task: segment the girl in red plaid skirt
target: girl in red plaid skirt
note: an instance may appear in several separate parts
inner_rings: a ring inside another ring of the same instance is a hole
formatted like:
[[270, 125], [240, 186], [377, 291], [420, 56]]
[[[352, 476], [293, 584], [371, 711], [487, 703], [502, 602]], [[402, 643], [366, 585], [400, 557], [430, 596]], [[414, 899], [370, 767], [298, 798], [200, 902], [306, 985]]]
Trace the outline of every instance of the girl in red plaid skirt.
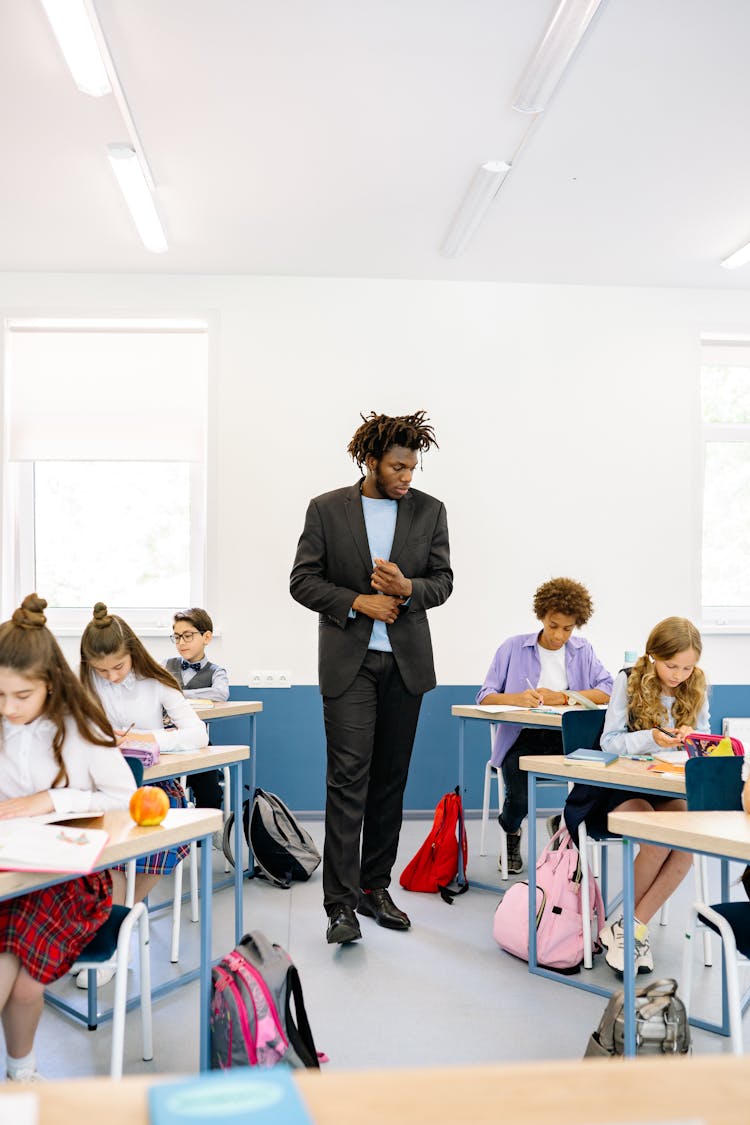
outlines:
[[[80, 676], [82, 683], [98, 697], [116, 733], [126, 734], [120, 746], [126, 752], [129, 745], [150, 748], [162, 753], [181, 750], [196, 750], [208, 745], [206, 726], [196, 715], [173, 676], [154, 660], [128, 624], [121, 617], [109, 614], [106, 605], [100, 602], [95, 605], [93, 617], [82, 634]], [[148, 855], [136, 864], [135, 900], [139, 901], [146, 897], [162, 875], [172, 870], [189, 852], [189, 844]], [[156, 783], [167, 792], [171, 807], [186, 807], [184, 789], [175, 779]], [[125, 873], [116, 869], [113, 873], [113, 899], [117, 904], [125, 901]], [[171, 719], [171, 730], [164, 727], [164, 715]]]
[[[55, 639], [45, 626], [45, 601], [31, 594], [0, 630], [0, 821], [22, 816], [126, 807], [135, 786], [132, 773], [118, 750], [114, 733], [99, 703], [85, 691], [69, 667]], [[111, 878], [107, 872], [95, 873], [0, 902], [0, 1009], [7, 1050], [7, 1073], [10, 1080], [38, 1079], [34, 1054], [34, 1038], [42, 1011], [44, 986], [65, 974], [109, 915], [111, 908]]]

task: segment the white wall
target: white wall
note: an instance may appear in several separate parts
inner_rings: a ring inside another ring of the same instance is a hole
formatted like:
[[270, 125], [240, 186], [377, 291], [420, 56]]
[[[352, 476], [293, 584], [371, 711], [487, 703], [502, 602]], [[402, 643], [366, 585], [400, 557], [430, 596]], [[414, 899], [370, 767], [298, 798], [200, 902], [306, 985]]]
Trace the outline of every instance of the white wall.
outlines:
[[[213, 315], [216, 326], [211, 449], [208, 606], [223, 634], [212, 652], [226, 661], [234, 683], [243, 683], [251, 668], [291, 669], [294, 683], [316, 683], [316, 620], [288, 597], [288, 576], [308, 497], [357, 479], [345, 449], [363, 411], [399, 413], [428, 409], [441, 446], [427, 454], [416, 485], [446, 500], [455, 574], [454, 597], [431, 615], [440, 683], [479, 683], [501, 638], [534, 627], [529, 603], [537, 583], [564, 573], [588, 584], [598, 609], [587, 631], [604, 661], [616, 669], [626, 648], [642, 649], [649, 627], [673, 612], [697, 617], [699, 544], [698, 333], [705, 328], [750, 327], [750, 295], [737, 292], [289, 278], [50, 275], [0, 275], [0, 311], [5, 315], [64, 314]], [[707, 636], [703, 664], [714, 683], [750, 682], [745, 637]], [[154, 652], [167, 654], [167, 641], [154, 641]]]

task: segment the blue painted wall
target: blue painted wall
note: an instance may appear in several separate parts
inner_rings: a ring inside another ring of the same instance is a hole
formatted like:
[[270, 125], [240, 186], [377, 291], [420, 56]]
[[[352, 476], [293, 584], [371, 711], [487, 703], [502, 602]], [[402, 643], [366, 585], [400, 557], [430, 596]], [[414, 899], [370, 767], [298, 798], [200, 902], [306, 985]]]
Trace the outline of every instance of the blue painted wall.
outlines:
[[[321, 812], [325, 801], [325, 747], [321, 699], [317, 686], [259, 690], [238, 686], [231, 689], [231, 699], [261, 699], [265, 708], [257, 718], [257, 780], [259, 785], [279, 794], [297, 812]], [[432, 811], [442, 795], [457, 784], [458, 721], [451, 716], [452, 704], [473, 704], [478, 686], [442, 686], [425, 695], [423, 703], [405, 799], [405, 809], [410, 812]], [[490, 750], [486, 724], [469, 721], [466, 725], [465, 783], [464, 801], [467, 812], [481, 808], [485, 764]], [[724, 716], [750, 716], [750, 685], [718, 685], [713, 687], [711, 698], [711, 730], [718, 734]], [[245, 717], [213, 723], [210, 737], [214, 744], [242, 744], [248, 742], [248, 722]]]

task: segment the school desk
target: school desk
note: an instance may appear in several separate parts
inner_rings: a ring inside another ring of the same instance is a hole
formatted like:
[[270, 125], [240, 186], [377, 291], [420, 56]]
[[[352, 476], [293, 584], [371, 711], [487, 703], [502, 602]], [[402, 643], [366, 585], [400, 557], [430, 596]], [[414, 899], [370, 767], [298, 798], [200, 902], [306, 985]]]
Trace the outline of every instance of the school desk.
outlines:
[[[152, 782], [228, 767], [231, 775], [231, 807], [235, 814], [234, 825], [234, 856], [242, 856], [243, 829], [242, 816], [242, 764], [250, 758], [250, 749], [246, 746], [219, 746], [208, 747], [195, 751], [185, 751], [161, 754], [158, 763], [144, 770], [143, 782]], [[244, 933], [242, 885], [243, 876], [242, 863], [235, 863], [233, 879], [220, 883], [217, 887], [233, 882], [235, 898], [235, 943], [239, 942]]]
[[[161, 849], [200, 839], [210, 853], [211, 833], [221, 827], [221, 813], [216, 810], [190, 809], [170, 809], [163, 823], [153, 829], [136, 826], [127, 810], [110, 810], [101, 817], [74, 821], [76, 826], [88, 825], [106, 831], [110, 838], [95, 869], [103, 870]], [[209, 1014], [211, 991], [211, 910], [212, 866], [204, 862], [201, 866], [200, 889], [203, 906], [200, 922], [200, 968], [151, 991], [154, 998], [182, 983], [199, 978], [200, 1016], [200, 1070], [208, 1070], [210, 1041]], [[12, 898], [24, 893], [60, 883], [73, 876], [53, 876], [49, 873], [0, 872], [0, 900]], [[56, 1008], [73, 1014], [70, 1007], [47, 991], [44, 998]]]
[[263, 711], [263, 703], [259, 701], [241, 700], [200, 704], [196, 699], [194, 709], [198, 717], [207, 724], [224, 719], [243, 716], [247, 716], [249, 721], [249, 745], [251, 749], [250, 766], [250, 779], [251, 793], [254, 793], [256, 786], [256, 767], [257, 757], [256, 734], [256, 715]]
[[[498, 1119], [517, 1125], [636, 1125], [640, 1122], [668, 1125], [746, 1125], [750, 1100], [750, 1068], [746, 1059], [734, 1056], [708, 1056], [683, 1058], [641, 1058], [631, 1061], [588, 1060], [484, 1066], [360, 1071], [293, 1072], [313, 1125], [458, 1125], [497, 1125]], [[0, 1083], [0, 1121], [12, 1122], [10, 1099], [20, 1090], [38, 1097], [39, 1125], [77, 1125], [106, 1116], [107, 1125], [149, 1125], [147, 1091], [157, 1080], [178, 1081], [178, 1075], [157, 1077], [131, 1076], [116, 1081], [106, 1078], [46, 1082], [34, 1085]]]
[[[635, 796], [685, 797], [685, 774], [656, 772], [648, 767], [654, 763], [623, 758], [605, 768], [584, 762], [571, 763], [571, 759], [561, 755], [524, 755], [519, 760], [520, 768], [528, 773], [529, 824], [535, 823], [537, 803], [537, 780], [541, 778], [572, 782], [582, 782], [599, 787], [631, 790]], [[613, 989], [586, 982], [583, 977], [588, 970], [583, 969], [579, 975], [565, 975], [538, 965], [536, 945], [536, 833], [529, 831], [528, 836], [529, 929], [529, 972], [552, 979], [564, 984], [603, 996], [610, 996]]]
[[[721, 811], [654, 812], [613, 812], [608, 815], [608, 829], [622, 835], [624, 844], [623, 899], [624, 917], [632, 917], [634, 913], [634, 887], [633, 868], [635, 843], [649, 843], [727, 860], [739, 860], [750, 864], [750, 816], [743, 812]], [[632, 927], [626, 926], [624, 930], [624, 958], [625, 1050], [628, 1055], [635, 1055], [635, 1007], [634, 936]], [[709, 1030], [723, 1030], [715, 1026], [690, 1020]], [[747, 1119], [750, 1119], [750, 1106], [746, 1106]]]

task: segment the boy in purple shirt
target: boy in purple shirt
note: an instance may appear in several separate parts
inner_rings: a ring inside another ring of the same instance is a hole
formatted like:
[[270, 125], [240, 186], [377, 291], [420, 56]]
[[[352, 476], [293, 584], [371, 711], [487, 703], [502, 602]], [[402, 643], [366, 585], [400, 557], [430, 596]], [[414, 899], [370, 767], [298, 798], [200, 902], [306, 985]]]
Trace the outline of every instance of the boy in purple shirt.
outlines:
[[[542, 624], [542, 631], [509, 637], [498, 649], [476, 698], [476, 703], [512, 705], [527, 708], [543, 705], [564, 706], [568, 703], [567, 690], [576, 691], [598, 704], [607, 704], [612, 688], [612, 677], [599, 660], [589, 642], [573, 634], [573, 630], [586, 624], [594, 610], [590, 595], [583, 585], [568, 578], [550, 579], [536, 590], [533, 603], [534, 613]], [[491, 762], [502, 770], [505, 790], [504, 804], [498, 819], [507, 836], [508, 871], [517, 874], [522, 870], [521, 825], [528, 812], [527, 778], [518, 765], [521, 755], [562, 753], [561, 733], [555, 730], [523, 728], [509, 724], [500, 724], [494, 743]]]

